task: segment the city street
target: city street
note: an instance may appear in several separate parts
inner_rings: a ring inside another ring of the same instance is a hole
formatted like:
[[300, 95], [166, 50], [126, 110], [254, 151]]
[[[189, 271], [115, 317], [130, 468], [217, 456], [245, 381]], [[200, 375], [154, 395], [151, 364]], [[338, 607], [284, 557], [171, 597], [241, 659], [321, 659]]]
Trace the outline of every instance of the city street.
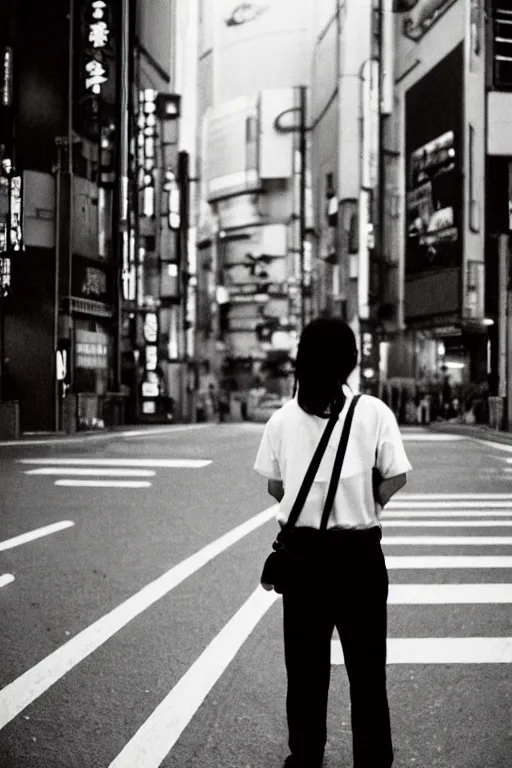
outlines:
[[[246, 423], [166, 427], [0, 445], [0, 600], [2, 620], [0, 639], [0, 766], [8, 768], [279, 768], [286, 755], [285, 685], [280, 598], [258, 587], [259, 574], [276, 530], [271, 498], [266, 492], [266, 481], [251, 470], [263, 426]], [[388, 679], [396, 768], [509, 768], [512, 764], [512, 447], [412, 427], [404, 430], [405, 447], [414, 469], [404, 490], [395, 497], [383, 513], [384, 547], [390, 577]], [[352, 766], [348, 689], [341, 651], [334, 638], [325, 768]]]

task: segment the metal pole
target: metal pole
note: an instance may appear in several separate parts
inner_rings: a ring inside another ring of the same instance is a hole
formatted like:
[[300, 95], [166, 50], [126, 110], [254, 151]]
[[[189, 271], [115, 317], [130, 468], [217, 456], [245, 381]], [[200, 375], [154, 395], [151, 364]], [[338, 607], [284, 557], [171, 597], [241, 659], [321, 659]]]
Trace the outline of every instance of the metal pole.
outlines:
[[507, 360], [509, 356], [507, 353], [507, 345], [508, 281], [508, 235], [501, 233], [498, 237], [499, 280], [498, 319], [498, 337], [499, 341], [498, 360], [498, 397], [507, 398]]
[[510, 236], [506, 236], [507, 263], [506, 267], [507, 273], [507, 330], [506, 334], [507, 346], [506, 355], [507, 353], [506, 386], [506, 402], [507, 406], [506, 427], [508, 431], [512, 431], [512, 351], [511, 347], [512, 335], [512, 279], [511, 256], [511, 249]]
[[306, 98], [306, 86], [300, 86], [300, 127], [299, 131], [300, 139], [299, 154], [300, 152], [300, 204], [299, 216], [300, 222], [300, 289], [301, 305], [300, 309], [301, 315], [301, 331], [305, 326], [306, 322], [305, 301], [305, 250], [306, 228], [306, 184], [307, 162], [306, 127], [306, 111], [307, 107]]
[[70, 0], [69, 7], [68, 52], [68, 115], [67, 138], [67, 149], [68, 215], [68, 285], [67, 290], [69, 304], [68, 308], [69, 322], [69, 359], [67, 363], [69, 367], [69, 379], [70, 393], [74, 390], [74, 339], [72, 302], [73, 252], [74, 199], [73, 180], [73, 99], [74, 47], [73, 43], [74, 35], [74, 27], [75, 5], [74, 0]]
[[57, 157], [56, 180], [55, 211], [55, 267], [54, 290], [54, 316], [53, 339], [53, 359], [54, 381], [54, 428], [57, 433], [60, 428], [60, 386], [57, 377], [57, 365], [56, 358], [58, 346], [59, 332], [59, 308], [60, 298], [59, 289], [61, 249], [62, 236], [61, 229], [62, 183], [62, 144], [56, 141]]
[[114, 356], [113, 377], [114, 391], [119, 392], [121, 387], [122, 372], [121, 365], [122, 333], [122, 273], [125, 249], [125, 234], [128, 223], [127, 218], [128, 140], [128, 95], [130, 87], [128, 65], [129, 54], [128, 50], [129, 40], [129, 13], [128, 0], [123, 0], [119, 3], [118, 26], [118, 35], [119, 47], [116, 71], [116, 124], [118, 130], [116, 160], [116, 177], [113, 198], [113, 212], [112, 235], [115, 281], [114, 292]]

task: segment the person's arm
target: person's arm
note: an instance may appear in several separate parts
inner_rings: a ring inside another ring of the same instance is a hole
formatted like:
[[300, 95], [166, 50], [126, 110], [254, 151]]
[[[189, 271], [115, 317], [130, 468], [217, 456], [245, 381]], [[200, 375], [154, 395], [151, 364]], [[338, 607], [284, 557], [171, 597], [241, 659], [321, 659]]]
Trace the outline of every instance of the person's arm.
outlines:
[[407, 472], [413, 469], [406, 455], [399, 427], [394, 415], [387, 406], [381, 406], [380, 423], [373, 479], [374, 496], [379, 506], [384, 507], [389, 501], [407, 482]]
[[382, 507], [384, 507], [395, 493], [405, 486], [407, 479], [406, 473], [403, 473], [387, 479], [380, 479], [376, 486], [376, 496], [377, 500]]
[[284, 489], [283, 482], [280, 480], [268, 479], [268, 493], [279, 502], [281, 501], [284, 495]]

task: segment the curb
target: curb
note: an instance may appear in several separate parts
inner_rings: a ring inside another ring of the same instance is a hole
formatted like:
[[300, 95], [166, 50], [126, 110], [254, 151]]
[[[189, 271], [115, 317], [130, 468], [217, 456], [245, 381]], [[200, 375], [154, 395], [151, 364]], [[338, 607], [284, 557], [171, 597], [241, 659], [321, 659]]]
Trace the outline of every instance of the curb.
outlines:
[[431, 424], [426, 427], [431, 432], [438, 432], [458, 435], [469, 438], [492, 444], [506, 445], [512, 447], [512, 433], [503, 432], [484, 425], [478, 426], [466, 425], [454, 423], [450, 424]]
[[210, 422], [203, 424], [186, 424], [143, 426], [116, 427], [99, 431], [83, 432], [71, 434], [65, 433], [39, 433], [40, 437], [36, 434], [24, 435], [16, 440], [0, 441], [0, 448], [5, 447], [72, 444], [105, 440], [118, 437], [127, 439], [147, 435], [170, 434], [177, 432], [193, 431], [213, 426]]

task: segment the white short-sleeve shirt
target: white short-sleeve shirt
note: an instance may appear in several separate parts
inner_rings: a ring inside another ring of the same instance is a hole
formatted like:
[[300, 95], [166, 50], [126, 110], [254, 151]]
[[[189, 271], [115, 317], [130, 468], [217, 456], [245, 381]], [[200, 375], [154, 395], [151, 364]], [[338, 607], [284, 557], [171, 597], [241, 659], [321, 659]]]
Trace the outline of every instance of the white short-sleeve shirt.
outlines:
[[[328, 528], [340, 527], [362, 529], [380, 525], [378, 514], [382, 507], [374, 500], [372, 482], [372, 468], [377, 466], [384, 480], [410, 471], [412, 467], [406, 455], [396, 418], [390, 408], [375, 396], [362, 395], [356, 406], [338, 489], [328, 523]], [[266, 424], [254, 466], [257, 472], [270, 479], [281, 480], [284, 486], [284, 496], [279, 505], [277, 518], [280, 523], [286, 522], [327, 420], [304, 412], [295, 398], [275, 412]], [[332, 433], [314, 482], [296, 525], [319, 528], [323, 507], [344, 422], [353, 394], [345, 387], [346, 401]]]

